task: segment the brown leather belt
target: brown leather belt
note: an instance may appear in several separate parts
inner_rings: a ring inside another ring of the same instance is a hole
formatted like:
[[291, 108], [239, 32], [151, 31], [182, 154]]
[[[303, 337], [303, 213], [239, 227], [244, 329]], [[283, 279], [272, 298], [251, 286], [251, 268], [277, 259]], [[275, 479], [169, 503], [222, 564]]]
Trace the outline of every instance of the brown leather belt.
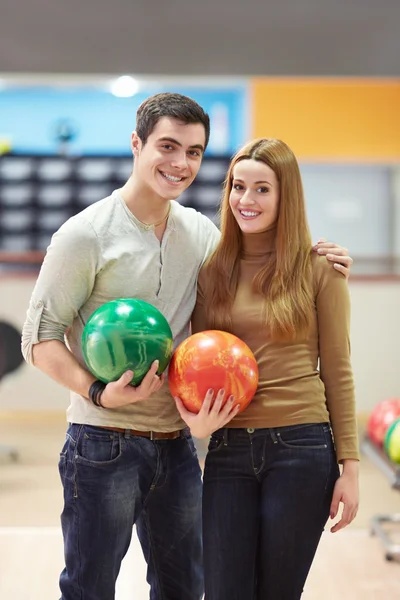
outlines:
[[176, 439], [181, 437], [183, 430], [178, 430], [170, 432], [141, 431], [138, 430], [128, 429], [118, 427], [98, 426], [104, 429], [121, 433], [127, 433], [130, 435], [136, 436], [145, 437], [151, 440], [164, 439]]

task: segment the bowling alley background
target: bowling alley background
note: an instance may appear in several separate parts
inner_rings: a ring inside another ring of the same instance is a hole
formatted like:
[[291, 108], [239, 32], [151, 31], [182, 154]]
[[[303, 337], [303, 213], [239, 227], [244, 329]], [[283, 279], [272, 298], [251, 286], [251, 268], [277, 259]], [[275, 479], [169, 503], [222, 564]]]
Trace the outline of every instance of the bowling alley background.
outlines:
[[[67, 218], [121, 186], [130, 174], [132, 162], [129, 146], [136, 110], [145, 97], [159, 91], [176, 91], [192, 96], [204, 106], [211, 116], [211, 139], [198, 179], [181, 198], [182, 203], [194, 207], [218, 222], [217, 212], [222, 182], [231, 156], [248, 138], [261, 136], [280, 137], [293, 148], [299, 159], [305, 188], [308, 216], [314, 241], [322, 236], [346, 246], [355, 260], [349, 284], [352, 302], [352, 353], [357, 392], [357, 408], [360, 418], [365, 420], [378, 401], [400, 395], [397, 354], [400, 334], [400, 84], [396, 79], [358, 78], [214, 78], [200, 79], [146, 78], [90, 78], [83, 84], [80, 76], [63, 82], [61, 76], [4, 78], [0, 94], [0, 282], [0, 319], [20, 330], [40, 263], [53, 233]], [[0, 412], [63, 411], [67, 403], [67, 392], [36, 370], [23, 365], [5, 378], [0, 387]]]

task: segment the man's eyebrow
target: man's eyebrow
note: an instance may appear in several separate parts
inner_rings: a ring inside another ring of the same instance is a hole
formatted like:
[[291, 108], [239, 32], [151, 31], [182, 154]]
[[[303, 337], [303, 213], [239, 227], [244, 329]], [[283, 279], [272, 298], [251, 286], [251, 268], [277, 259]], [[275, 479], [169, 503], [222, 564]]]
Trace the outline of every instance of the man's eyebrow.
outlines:
[[[167, 141], [175, 144], [179, 146], [180, 147], [182, 147], [182, 144], [177, 140], [173, 138], [169, 137], [163, 137], [159, 138], [159, 141]], [[204, 146], [200, 144], [197, 144], [189, 146], [191, 148], [198, 149], [204, 152]]]

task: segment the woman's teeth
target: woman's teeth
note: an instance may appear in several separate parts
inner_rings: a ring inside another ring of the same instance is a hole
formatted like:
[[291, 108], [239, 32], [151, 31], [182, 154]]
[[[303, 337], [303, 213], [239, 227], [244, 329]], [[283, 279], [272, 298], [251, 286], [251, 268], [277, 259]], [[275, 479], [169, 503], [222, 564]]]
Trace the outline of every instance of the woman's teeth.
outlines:
[[255, 217], [259, 215], [261, 213], [250, 211], [241, 211], [243, 210], [239, 211], [242, 216], [247, 217]]

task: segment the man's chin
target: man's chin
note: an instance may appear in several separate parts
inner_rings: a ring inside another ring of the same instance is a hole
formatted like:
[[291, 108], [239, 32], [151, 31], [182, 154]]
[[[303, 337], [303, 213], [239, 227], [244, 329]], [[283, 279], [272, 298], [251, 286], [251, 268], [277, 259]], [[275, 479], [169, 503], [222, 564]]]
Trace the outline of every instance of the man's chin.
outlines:
[[184, 188], [176, 189], [172, 189], [167, 192], [164, 189], [161, 195], [166, 201], [173, 200], [177, 200], [183, 193], [187, 188], [185, 186]]
[[181, 191], [173, 193], [170, 194], [168, 200], [178, 200], [181, 195], [183, 194], [184, 190]]

